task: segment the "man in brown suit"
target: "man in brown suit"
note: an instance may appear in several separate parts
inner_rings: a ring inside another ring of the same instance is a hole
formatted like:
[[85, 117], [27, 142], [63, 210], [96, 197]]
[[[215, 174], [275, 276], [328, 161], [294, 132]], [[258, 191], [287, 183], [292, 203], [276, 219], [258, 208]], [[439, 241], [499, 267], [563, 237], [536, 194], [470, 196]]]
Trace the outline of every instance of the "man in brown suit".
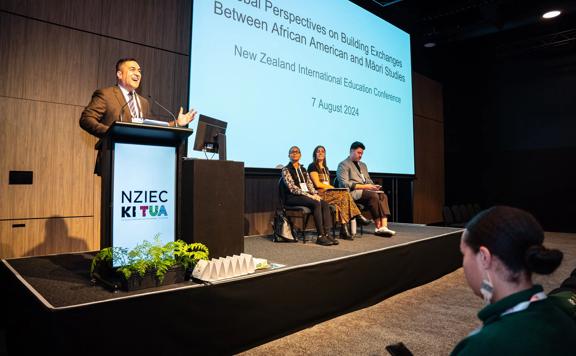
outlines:
[[[83, 112], [80, 119], [80, 126], [85, 130], [95, 136], [100, 138], [104, 136], [109, 126], [115, 121], [124, 121], [131, 122], [134, 117], [148, 117], [150, 113], [150, 106], [148, 100], [142, 97], [135, 92], [139, 86], [141, 81], [141, 68], [134, 58], [125, 58], [119, 60], [116, 65], [117, 85], [101, 89], [95, 91], [90, 102]], [[181, 106], [177, 120], [178, 126], [186, 126], [193, 120], [196, 114], [196, 110], [191, 110], [187, 113], [183, 115], [183, 110]], [[169, 121], [170, 126], [176, 125], [173, 121]]]
[[[150, 111], [150, 105], [147, 99], [137, 94], [136, 90], [139, 86], [142, 78], [140, 66], [134, 58], [122, 58], [116, 64], [116, 69], [117, 85], [115, 86], [99, 89], [94, 92], [91, 100], [82, 113], [80, 120], [80, 126], [89, 133], [99, 138], [103, 137], [111, 124], [116, 121], [132, 122], [134, 118], [144, 118], [149, 117]], [[177, 118], [177, 126], [186, 126], [194, 119], [197, 112], [193, 109], [184, 115], [182, 107], [181, 107]], [[100, 173], [99, 164], [100, 155], [98, 155], [95, 171], [96, 175]], [[100, 150], [101, 142], [99, 141], [96, 146], [96, 149]], [[170, 121], [169, 126], [176, 126], [175, 121]]]

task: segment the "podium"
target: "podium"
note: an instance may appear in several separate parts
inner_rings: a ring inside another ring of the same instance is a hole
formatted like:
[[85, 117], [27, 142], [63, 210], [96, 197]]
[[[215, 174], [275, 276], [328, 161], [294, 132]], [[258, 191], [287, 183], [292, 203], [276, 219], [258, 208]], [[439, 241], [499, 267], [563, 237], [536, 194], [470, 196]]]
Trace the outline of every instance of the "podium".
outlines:
[[210, 252], [210, 258], [226, 257], [244, 252], [244, 163], [231, 161], [219, 160], [186, 159], [182, 160], [182, 190], [181, 199], [182, 203], [181, 216], [181, 238], [188, 243], [199, 242], [207, 246]]
[[122, 247], [130, 249], [144, 240], [153, 241], [156, 236], [164, 243], [175, 240], [178, 225], [179, 190], [178, 183], [180, 159], [185, 152], [185, 140], [192, 134], [193, 130], [186, 128], [163, 127], [122, 122], [113, 122], [102, 141], [101, 152], [101, 170], [102, 182], [101, 199], [101, 248], [110, 247]]

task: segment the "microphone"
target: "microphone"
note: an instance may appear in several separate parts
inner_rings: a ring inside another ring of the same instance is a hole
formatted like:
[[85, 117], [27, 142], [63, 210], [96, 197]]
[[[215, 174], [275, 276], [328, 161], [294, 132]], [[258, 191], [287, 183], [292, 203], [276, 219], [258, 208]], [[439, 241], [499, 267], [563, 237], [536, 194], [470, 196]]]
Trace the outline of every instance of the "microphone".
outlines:
[[156, 100], [149, 94], [148, 97], [150, 99], [159, 106], [163, 109], [168, 113], [169, 113], [172, 118], [174, 122], [174, 126], [177, 127], [178, 127], [177, 119], [176, 118], [170, 110], [169, 110], [161, 104]]

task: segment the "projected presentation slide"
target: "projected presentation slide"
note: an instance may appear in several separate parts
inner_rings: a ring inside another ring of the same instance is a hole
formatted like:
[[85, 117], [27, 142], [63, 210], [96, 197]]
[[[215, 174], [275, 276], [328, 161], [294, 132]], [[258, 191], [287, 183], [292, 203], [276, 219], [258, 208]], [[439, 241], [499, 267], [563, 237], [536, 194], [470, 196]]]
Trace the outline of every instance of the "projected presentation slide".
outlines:
[[[302, 163], [306, 165], [312, 161], [312, 151], [316, 145], [326, 146], [329, 169], [335, 170], [339, 162], [348, 156], [352, 141], [362, 141], [366, 147], [363, 160], [372, 172], [396, 174], [414, 174], [414, 154], [410, 43], [408, 34], [347, 0], [196, 0], [193, 4], [190, 74], [190, 92], [189, 105], [205, 115], [227, 122], [227, 155], [229, 160], [243, 161], [247, 167], [274, 168], [287, 163], [289, 146], [296, 145], [302, 149]], [[188, 144], [190, 157], [205, 157], [205, 153], [193, 151], [193, 136]], [[196, 120], [190, 127], [195, 128]]]

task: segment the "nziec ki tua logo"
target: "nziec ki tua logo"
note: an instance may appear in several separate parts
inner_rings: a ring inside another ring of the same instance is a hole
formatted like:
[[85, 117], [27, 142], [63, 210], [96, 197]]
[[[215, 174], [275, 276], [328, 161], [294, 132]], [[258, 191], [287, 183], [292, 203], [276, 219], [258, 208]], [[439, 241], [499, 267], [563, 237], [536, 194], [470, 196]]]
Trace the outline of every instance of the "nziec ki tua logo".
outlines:
[[164, 204], [168, 201], [167, 196], [167, 191], [163, 190], [164, 191], [151, 190], [147, 191], [141, 190], [135, 190], [133, 191], [122, 191], [121, 202], [121, 218], [151, 218], [166, 217], [168, 216], [166, 208]]

